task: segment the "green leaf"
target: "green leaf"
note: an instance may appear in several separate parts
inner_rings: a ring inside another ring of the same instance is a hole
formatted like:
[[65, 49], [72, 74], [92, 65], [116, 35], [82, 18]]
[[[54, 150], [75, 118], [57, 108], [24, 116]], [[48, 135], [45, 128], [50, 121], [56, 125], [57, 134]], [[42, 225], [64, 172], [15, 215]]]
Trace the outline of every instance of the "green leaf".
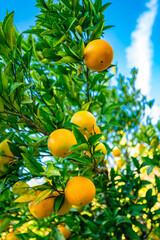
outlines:
[[34, 202], [34, 206], [35, 205], [41, 201], [45, 199], [52, 193], [52, 189], [47, 189], [45, 190], [41, 192], [40, 191], [40, 195], [39, 193]]
[[52, 164], [54, 163], [47, 163], [47, 168], [45, 172], [42, 172], [42, 174], [48, 177], [55, 176], [61, 176], [59, 169]]
[[102, 0], [95, 0], [95, 1], [94, 5], [97, 12], [98, 13], [102, 7]]
[[72, 11], [71, 7], [69, 3], [69, 1], [63, 0], [59, 0], [60, 3], [64, 6], [70, 11]]
[[96, 233], [98, 229], [97, 225], [91, 221], [90, 220], [86, 220], [87, 227], [94, 233]]
[[140, 212], [148, 206], [145, 204], [135, 204], [137, 205], [130, 206], [129, 209], [130, 211], [134, 212], [135, 211]]
[[150, 201], [150, 199], [152, 196], [152, 189], [149, 189], [146, 193], [146, 200], [149, 201]]
[[12, 192], [17, 195], [18, 194], [23, 194], [28, 191], [29, 187], [29, 185], [27, 183], [20, 181], [18, 182], [17, 182], [13, 185]]
[[78, 1], [79, 0], [72, 0], [74, 9], [76, 8]]
[[5, 220], [1, 223], [0, 230], [0, 235], [2, 233], [5, 227], [9, 224], [10, 220], [11, 219], [8, 218], [4, 219]]
[[92, 10], [95, 16], [96, 16], [96, 10], [94, 5], [93, 4], [92, 0], [88, 0], [90, 6], [91, 12]]
[[10, 87], [10, 91], [9, 96], [10, 96], [12, 92], [20, 86], [24, 84], [21, 82], [13, 82], [15, 83], [11, 83]]
[[65, 240], [65, 238], [64, 238], [62, 233], [61, 232], [61, 231], [56, 228], [53, 228], [52, 231], [51, 236], [54, 237], [55, 240]]
[[151, 165], [147, 167], [147, 175], [148, 175], [152, 172], [155, 167], [155, 165]]
[[92, 146], [98, 141], [99, 141], [102, 136], [102, 134], [96, 134], [94, 135], [90, 137], [89, 137], [88, 141], [91, 146]]
[[[115, 27], [114, 25], [106, 25], [108, 26], [104, 26], [103, 31], [104, 31], [110, 28]], [[117, 65], [113, 65], [111, 66], [115, 66]]]
[[54, 213], [57, 213], [60, 209], [62, 206], [64, 202], [64, 194], [60, 194], [62, 195], [57, 196], [54, 202]]
[[[59, 30], [55, 28], [55, 29], [50, 30], [46, 30], [41, 33], [41, 36], [45, 35], [49, 35], [50, 37], [50, 35], [59, 36], [61, 35]], [[65, 35], [64, 34], [64, 36], [65, 36]]]
[[38, 6], [42, 8], [48, 9], [48, 8], [44, 0], [37, 0]]
[[41, 164], [35, 160], [32, 156], [26, 153], [22, 154], [22, 156], [25, 162], [26, 167], [30, 170], [31, 174], [35, 175], [39, 175], [38, 176], [42, 174], [40, 173], [44, 171], [44, 170]]
[[0, 96], [0, 111], [3, 112], [4, 110], [4, 105], [3, 100]]
[[52, 46], [55, 47], [60, 44], [66, 40], [67, 40], [68, 36], [67, 38], [67, 35], [64, 35]]
[[98, 25], [93, 31], [90, 37], [90, 41], [94, 40], [95, 39], [99, 39], [101, 37], [104, 25], [105, 21], [103, 21], [105, 20], [101, 21]]
[[131, 220], [125, 216], [123, 216], [117, 215], [116, 218], [116, 226], [121, 225], [119, 224], [125, 223], [132, 224]]
[[66, 53], [66, 55], [67, 55], [74, 58], [78, 60], [81, 60], [79, 56], [78, 57], [78, 53], [77, 53], [80, 48], [78, 45], [78, 50], [76, 45], [74, 48], [71, 48], [65, 44], [63, 44], [63, 47]]
[[78, 144], [86, 143], [87, 145], [87, 141], [83, 134], [77, 129], [78, 128], [73, 127], [73, 132], [74, 134]]
[[88, 159], [84, 157], [80, 157], [79, 154], [77, 154], [73, 153], [73, 154], [67, 156], [65, 159], [70, 159], [75, 161], [76, 162], [84, 163], [92, 166], [93, 165]]
[[74, 151], [80, 151], [85, 150], [89, 150], [88, 144], [86, 143], [81, 143], [83, 144], [78, 145], [80, 144], [73, 145], [69, 151], [69, 152]]
[[89, 109], [91, 102], [92, 101], [88, 102], [82, 105], [81, 109], [84, 110], [88, 111], [87, 110]]
[[78, 45], [78, 55], [81, 60], [83, 60], [84, 56], [84, 51], [85, 45], [83, 40], [82, 37]]
[[113, 126], [120, 127], [122, 128], [121, 124], [116, 120], [115, 119], [111, 119], [109, 122], [109, 124]]
[[138, 240], [142, 240], [140, 238], [135, 231], [131, 228], [125, 228], [126, 237], [127, 236], [130, 238], [128, 239]]
[[133, 157], [131, 157], [135, 167], [138, 168], [139, 168], [139, 163], [137, 159]]
[[5, 36], [5, 39], [9, 47], [13, 50], [13, 45], [15, 36], [14, 33], [13, 24], [13, 20], [14, 12], [9, 13], [11, 14], [6, 15], [6, 16], [3, 22], [2, 28], [4, 32]]
[[0, 43], [0, 55], [4, 56], [8, 58], [8, 48], [4, 45]]
[[5, 37], [2, 27], [0, 27], [0, 42], [2, 45], [6, 44]]
[[153, 105], [155, 101], [155, 100], [152, 100], [148, 102], [147, 103], [147, 104], [151, 109]]
[[0, 69], [0, 74], [1, 88], [1, 92], [2, 90], [8, 92], [8, 77], [4, 74], [3, 73], [2, 69]]
[[116, 109], [118, 109], [123, 105], [121, 104], [112, 104], [108, 105], [105, 109], [104, 112], [105, 113], [112, 111]]
[[11, 142], [8, 142], [9, 147], [14, 156], [19, 157], [21, 157], [21, 154], [25, 152], [15, 144]]
[[31, 104], [33, 101], [30, 97], [26, 96], [24, 96], [22, 102], [21, 100], [21, 104]]
[[106, 8], [112, 3], [107, 3], [103, 5], [100, 10], [101, 13], [106, 10]]
[[66, 56], [60, 59], [61, 60], [54, 62], [57, 64], [66, 63], [64, 64], [74, 63], [78, 63], [79, 61], [75, 58], [68, 56]]
[[72, 17], [68, 18], [64, 21], [63, 25], [64, 24], [66, 27], [66, 31], [69, 31], [72, 26], [77, 19], [78, 18]]
[[29, 33], [34, 34], [39, 36], [43, 31], [44, 33], [44, 30], [42, 29], [30, 29], [32, 30], [27, 30], [22, 33], [28, 33], [31, 34]]
[[79, 25], [82, 26], [86, 18], [89, 14], [89, 12], [86, 12], [79, 20]]

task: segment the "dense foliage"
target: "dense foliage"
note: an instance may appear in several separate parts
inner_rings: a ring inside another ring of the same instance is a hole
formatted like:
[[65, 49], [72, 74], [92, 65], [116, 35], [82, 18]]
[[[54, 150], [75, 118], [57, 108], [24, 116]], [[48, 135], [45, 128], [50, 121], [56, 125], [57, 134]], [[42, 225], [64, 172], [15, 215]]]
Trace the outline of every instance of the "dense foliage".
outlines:
[[[146, 97], [142, 95], [140, 91], [135, 88], [137, 69], [132, 69], [131, 77], [127, 79], [119, 74], [115, 65], [111, 65], [107, 70], [100, 72], [90, 71], [83, 63], [84, 49], [88, 42], [103, 37], [104, 31], [113, 26], [106, 26], [103, 13], [111, 3], [102, 4], [102, 0], [59, 0], [57, 4], [50, 0], [37, 0], [37, 7], [41, 8], [34, 27], [19, 34], [13, 24], [13, 12], [7, 14], [0, 26], [0, 143], [6, 139], [10, 139], [9, 147], [15, 158], [8, 164], [0, 165], [0, 219], [8, 218], [0, 228], [1, 233], [8, 221], [11, 228], [16, 229], [20, 227], [18, 239], [65, 239], [56, 227], [60, 223], [65, 223], [72, 232], [70, 239], [100, 239], [159, 239], [160, 209], [160, 148], [159, 142], [160, 121], [154, 126], [149, 116], [143, 121], [146, 107], [152, 108], [153, 101], [148, 102]], [[96, 189], [96, 196], [92, 203], [81, 208], [73, 208], [66, 214], [62, 216], [55, 215], [63, 201], [63, 196], [57, 198], [53, 214], [46, 218], [38, 220], [29, 212], [28, 203], [34, 199], [36, 190], [44, 191], [38, 201], [45, 199], [54, 190], [60, 188], [64, 189], [66, 184], [70, 178], [78, 175], [85, 176], [94, 182]], [[64, 158], [57, 158], [52, 156], [47, 146], [48, 137], [56, 129], [62, 128], [73, 130], [79, 145], [73, 146], [74, 153]], [[72, 115], [81, 110], [88, 110], [95, 116], [97, 125], [100, 127], [102, 134], [93, 135], [87, 142], [76, 126], [70, 122]], [[99, 140], [105, 144], [107, 151], [105, 159], [101, 160], [103, 156], [99, 151], [93, 151], [90, 156], [86, 156], [84, 151], [94, 149], [96, 144]], [[115, 158], [112, 153], [113, 148], [121, 149], [121, 155]], [[0, 238], [5, 239], [6, 233], [2, 233]]]

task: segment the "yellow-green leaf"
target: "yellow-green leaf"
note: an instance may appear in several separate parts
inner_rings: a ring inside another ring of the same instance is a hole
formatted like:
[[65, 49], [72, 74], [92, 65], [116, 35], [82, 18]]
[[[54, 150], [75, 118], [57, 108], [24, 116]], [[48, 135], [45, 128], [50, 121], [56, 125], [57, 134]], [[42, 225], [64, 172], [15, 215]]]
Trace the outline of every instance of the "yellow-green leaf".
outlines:
[[13, 185], [12, 192], [15, 194], [22, 194], [26, 192], [29, 188], [29, 185], [27, 183], [23, 182], [17, 182]]
[[23, 195], [19, 197], [13, 202], [31, 202], [31, 201], [35, 200], [36, 196], [37, 195]]
[[51, 194], [52, 190], [51, 189], [47, 189], [43, 191], [37, 196], [37, 198], [35, 200], [34, 205], [35, 205], [39, 202], [45, 199]]

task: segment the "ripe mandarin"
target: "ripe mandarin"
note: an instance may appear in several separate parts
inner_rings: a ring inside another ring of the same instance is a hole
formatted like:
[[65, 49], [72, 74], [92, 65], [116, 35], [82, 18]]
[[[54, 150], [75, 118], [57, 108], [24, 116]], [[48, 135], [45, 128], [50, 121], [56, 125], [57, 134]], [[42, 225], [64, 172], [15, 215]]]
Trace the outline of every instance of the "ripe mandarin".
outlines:
[[[104, 144], [100, 142], [95, 148], [95, 152], [96, 151], [100, 150], [100, 153], [104, 153], [102, 154], [106, 155], [106, 148]], [[85, 151], [85, 154], [90, 157], [91, 157], [91, 155], [89, 151]], [[105, 156], [103, 156], [99, 159], [102, 161], [103, 160]], [[90, 150], [93, 151], [93, 148]], [[96, 161], [97, 163], [97, 158]]]
[[6, 240], [18, 240], [20, 239], [16, 236], [14, 236], [18, 233], [14, 232], [10, 232], [12, 233], [8, 233], [6, 237]]
[[121, 153], [121, 150], [119, 149], [115, 149], [111, 151], [113, 152], [112, 153], [114, 157], [119, 157]]
[[110, 66], [113, 59], [113, 50], [111, 46], [108, 42], [104, 40], [97, 39], [88, 43], [84, 50], [84, 61], [86, 65], [90, 70], [97, 71], [102, 71], [106, 69]]
[[90, 134], [85, 133], [84, 135], [85, 135], [87, 141], [89, 137], [93, 135], [100, 134], [101, 134], [101, 132], [100, 128], [96, 125], [94, 125]]
[[[29, 209], [32, 215], [37, 218], [41, 219], [45, 218], [49, 216], [53, 213], [53, 209], [55, 198], [51, 196], [53, 195], [51, 193], [47, 198], [41, 201], [34, 205], [35, 201], [35, 200], [30, 203], [29, 204]], [[41, 191], [38, 191], [37, 193], [37, 197], [39, 195]]]
[[65, 239], [68, 239], [71, 235], [71, 231], [64, 226], [67, 224], [63, 223], [60, 223], [62, 224], [57, 225], [57, 227], [60, 231]]
[[76, 139], [73, 133], [73, 132], [70, 131], [66, 129], [58, 129], [54, 131], [50, 134], [48, 141], [48, 148], [52, 155], [56, 157], [65, 157], [72, 153], [73, 152], [69, 152], [70, 148], [77, 143]]
[[93, 135], [97, 134], [101, 134], [101, 132], [100, 128], [96, 125], [95, 125], [92, 130], [91, 134]]
[[[102, 154], [106, 155], [106, 151], [107, 153], [106, 148], [104, 144], [100, 142], [95, 148], [95, 152], [96, 151], [100, 150], [100, 153], [104, 153]], [[104, 156], [102, 156], [101, 159], [102, 161], [104, 158]]]
[[88, 111], [78, 111], [80, 112], [76, 112], [73, 116], [72, 115], [71, 122], [77, 125], [83, 129], [79, 129], [84, 135], [86, 132], [91, 133], [93, 129], [93, 128], [96, 124], [96, 120], [92, 113], [91, 113]]
[[73, 205], [80, 206], [84, 206], [90, 203], [95, 196], [96, 190], [94, 185], [92, 181], [89, 179], [85, 177], [79, 176], [80, 177], [75, 177], [70, 180], [67, 184], [65, 190], [65, 196], [68, 201], [69, 202]]
[[124, 166], [125, 165], [125, 161], [121, 159], [117, 160], [116, 159], [116, 164], [118, 168], [120, 168]]

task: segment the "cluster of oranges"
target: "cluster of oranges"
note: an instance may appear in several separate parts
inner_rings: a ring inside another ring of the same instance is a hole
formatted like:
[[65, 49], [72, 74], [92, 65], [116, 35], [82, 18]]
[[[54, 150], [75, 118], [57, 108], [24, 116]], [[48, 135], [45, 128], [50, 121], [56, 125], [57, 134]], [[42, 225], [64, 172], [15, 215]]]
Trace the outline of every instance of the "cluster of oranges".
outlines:
[[[29, 205], [29, 209], [32, 215], [38, 218], [44, 218], [52, 214], [53, 212], [55, 200], [60, 194], [64, 194], [64, 201], [60, 209], [58, 210], [57, 215], [62, 215], [66, 213], [71, 209], [72, 205], [80, 207], [84, 206], [88, 204], [92, 201], [95, 196], [96, 189], [92, 181], [85, 177], [81, 176], [77, 176], [70, 179], [66, 185], [65, 190], [59, 189], [51, 194], [45, 199], [35, 204], [35, 201], [32, 201]], [[77, 144], [75, 136], [73, 132], [67, 129], [57, 129], [50, 134], [48, 141], [48, 147], [50, 151], [54, 157], [62, 157], [64, 158], [71, 154], [70, 150], [73, 145]], [[90, 112], [86, 111], [80, 111], [75, 113], [71, 119], [71, 122], [75, 124], [80, 127], [79, 131], [85, 136], [86, 140], [91, 136], [97, 134], [101, 134], [100, 128], [96, 124], [96, 120], [94, 116]], [[95, 150], [99, 150], [106, 154], [106, 149], [103, 143], [98, 143]], [[61, 229], [65, 227], [64, 225], [59, 227]], [[38, 190], [37, 195], [41, 194]], [[86, 152], [87, 155], [90, 152]]]
[[[46, 199], [41, 201], [34, 205], [34, 201], [29, 204], [30, 211], [35, 217], [39, 218], [43, 218], [49, 216], [53, 211], [55, 199], [61, 194], [64, 194], [64, 200], [63, 204], [57, 213], [58, 215], [62, 215], [66, 213], [71, 209], [72, 205], [79, 206], [84, 206], [90, 203], [94, 197], [96, 192], [95, 187], [92, 181], [85, 177], [81, 176], [77, 176], [69, 180], [66, 186], [64, 192], [62, 189], [58, 189], [47, 197]], [[73, 132], [69, 130], [65, 129], [57, 129], [50, 134], [48, 141], [48, 147], [50, 151], [54, 157], [65, 157], [71, 154], [69, 151], [71, 147], [77, 143], [76, 139]], [[79, 126], [81, 131], [87, 138], [93, 134], [97, 134], [101, 132], [98, 126], [96, 126], [96, 121], [94, 117], [90, 112], [86, 111], [79, 111], [72, 116], [71, 122]], [[99, 143], [96, 147], [100, 149], [102, 143]], [[40, 194], [39, 190], [36, 195]], [[106, 148], [105, 151], [106, 153]]]

